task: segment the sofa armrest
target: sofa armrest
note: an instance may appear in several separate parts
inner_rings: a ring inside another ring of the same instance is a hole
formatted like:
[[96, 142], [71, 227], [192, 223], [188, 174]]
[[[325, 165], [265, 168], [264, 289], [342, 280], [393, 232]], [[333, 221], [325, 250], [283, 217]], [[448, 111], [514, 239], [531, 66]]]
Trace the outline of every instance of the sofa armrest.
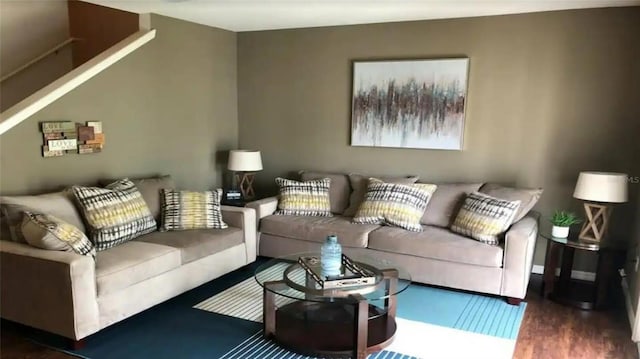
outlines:
[[69, 252], [42, 250], [24, 244], [0, 240], [0, 298], [1, 302], [0, 311], [2, 318], [7, 319], [73, 339], [78, 340], [98, 331], [100, 328], [96, 289], [95, 263], [93, 258]]
[[256, 220], [256, 214], [254, 209], [243, 207], [225, 206], [221, 206], [223, 219], [229, 226], [239, 228], [243, 230], [243, 233], [246, 250], [247, 264], [255, 261], [257, 254], [257, 231], [255, 226]]
[[533, 258], [537, 239], [539, 214], [531, 211], [527, 216], [511, 226], [505, 237], [505, 243], [503, 265], [503, 273], [501, 291], [501, 295], [510, 297], [523, 299], [525, 297], [529, 281], [533, 263]]
[[255, 209], [256, 213], [256, 229], [260, 228], [259, 227], [259, 220], [263, 218], [273, 214], [277, 210], [278, 202], [278, 196], [274, 196], [272, 197], [268, 197], [263, 199], [250, 202], [246, 204], [246, 208], [247, 207]]

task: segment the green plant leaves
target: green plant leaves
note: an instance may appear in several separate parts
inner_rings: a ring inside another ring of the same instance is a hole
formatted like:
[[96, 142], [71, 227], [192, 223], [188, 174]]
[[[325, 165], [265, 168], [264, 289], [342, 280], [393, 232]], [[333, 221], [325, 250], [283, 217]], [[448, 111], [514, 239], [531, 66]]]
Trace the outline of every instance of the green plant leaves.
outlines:
[[556, 210], [550, 220], [553, 225], [563, 227], [568, 227], [574, 224], [582, 223], [582, 221], [575, 213], [564, 211], [560, 211]]

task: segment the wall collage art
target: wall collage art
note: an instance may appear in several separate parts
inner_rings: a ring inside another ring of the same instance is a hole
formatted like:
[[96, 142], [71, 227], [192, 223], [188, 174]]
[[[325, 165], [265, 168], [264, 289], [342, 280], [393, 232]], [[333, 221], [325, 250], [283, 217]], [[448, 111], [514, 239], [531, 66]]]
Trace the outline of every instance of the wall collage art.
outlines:
[[41, 129], [43, 136], [43, 140], [42, 153], [43, 157], [58, 157], [67, 154], [88, 154], [101, 152], [104, 146], [105, 138], [102, 127], [102, 122], [86, 122], [86, 124], [77, 123], [70, 121], [58, 121], [56, 122], [41, 122]]

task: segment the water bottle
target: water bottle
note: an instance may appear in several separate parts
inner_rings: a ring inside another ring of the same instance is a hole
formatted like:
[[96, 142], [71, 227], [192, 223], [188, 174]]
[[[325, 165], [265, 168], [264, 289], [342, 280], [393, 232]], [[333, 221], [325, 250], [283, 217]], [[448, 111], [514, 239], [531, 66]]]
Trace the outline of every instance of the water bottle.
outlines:
[[336, 235], [329, 235], [324, 243], [321, 248], [321, 269], [323, 278], [330, 277], [341, 276], [342, 256], [342, 246], [338, 243], [338, 239]]

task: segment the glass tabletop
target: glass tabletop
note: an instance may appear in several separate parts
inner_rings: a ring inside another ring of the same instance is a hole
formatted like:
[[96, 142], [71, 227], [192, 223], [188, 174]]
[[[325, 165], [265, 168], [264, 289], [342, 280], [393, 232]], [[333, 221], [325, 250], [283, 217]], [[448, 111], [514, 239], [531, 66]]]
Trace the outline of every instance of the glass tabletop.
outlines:
[[540, 228], [539, 235], [548, 240], [571, 247], [579, 249], [594, 251], [597, 251], [604, 246], [601, 242], [582, 240], [577, 237], [580, 231], [580, 227], [571, 227], [570, 231], [569, 236], [565, 238], [555, 237], [552, 234], [552, 229], [551, 225], [541, 225]]
[[[385, 259], [375, 258], [367, 256], [345, 253], [356, 267], [362, 269], [366, 272], [367, 283], [363, 284], [349, 285], [352, 276], [357, 281], [358, 276], [353, 276], [349, 266], [345, 263], [341, 269], [341, 276], [332, 279], [342, 279], [346, 286], [330, 288], [330, 284], [323, 284], [319, 283], [323, 278], [314, 277], [304, 266], [321, 266], [320, 252], [305, 252], [271, 259], [258, 267], [255, 272], [255, 279], [259, 284], [275, 294], [298, 300], [322, 302], [340, 300], [358, 300], [362, 297], [370, 301], [381, 300], [397, 294], [405, 290], [411, 283], [410, 274], [402, 267]], [[298, 262], [300, 258], [304, 258], [303, 263]]]

